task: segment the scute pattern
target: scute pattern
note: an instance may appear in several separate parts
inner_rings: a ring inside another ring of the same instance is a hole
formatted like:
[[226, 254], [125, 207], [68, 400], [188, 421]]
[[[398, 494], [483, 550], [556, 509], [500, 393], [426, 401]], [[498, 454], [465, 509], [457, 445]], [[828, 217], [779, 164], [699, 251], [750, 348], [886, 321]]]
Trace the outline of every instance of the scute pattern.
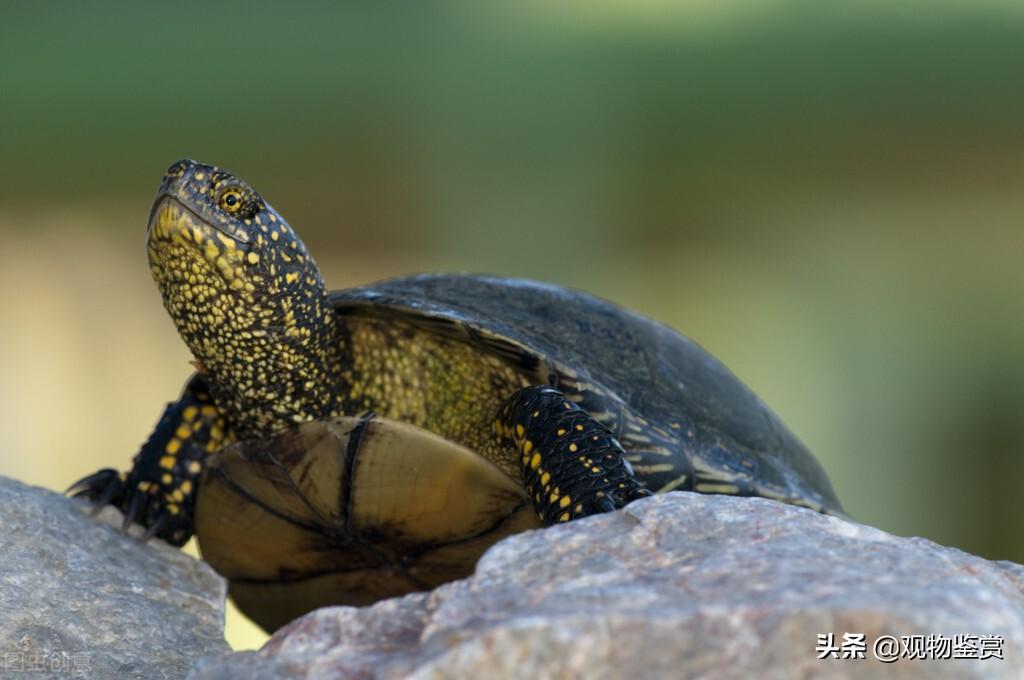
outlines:
[[486, 334], [492, 347], [501, 341], [531, 355], [545, 379], [590, 412], [608, 411], [606, 420], [627, 450], [637, 473], [652, 490], [722, 483], [721, 490], [738, 495], [759, 495], [838, 514], [844, 514], [832, 486], [817, 460], [765, 404], [718, 360], [685, 336], [657, 322], [589, 294], [539, 282], [474, 275], [427, 274], [386, 280], [368, 286], [330, 293], [340, 317], [374, 314], [386, 318], [423, 319], [437, 330], [471, 341], [472, 332]]

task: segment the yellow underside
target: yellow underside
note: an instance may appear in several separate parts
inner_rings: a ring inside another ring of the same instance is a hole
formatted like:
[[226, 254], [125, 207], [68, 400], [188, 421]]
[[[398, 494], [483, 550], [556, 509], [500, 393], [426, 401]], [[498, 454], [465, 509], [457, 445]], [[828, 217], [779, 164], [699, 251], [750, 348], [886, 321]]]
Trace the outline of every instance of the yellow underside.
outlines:
[[348, 446], [359, 419], [348, 417], [325, 423], [310, 423], [270, 441], [236, 444], [211, 458], [197, 503], [196, 533], [204, 559], [232, 582], [231, 593], [241, 610], [269, 631], [310, 610], [332, 604], [364, 605], [385, 598], [433, 587], [469, 575], [482, 552], [505, 535], [540, 526], [522, 488], [498, 467], [470, 450], [420, 428], [383, 417], [368, 421], [356, 448]]

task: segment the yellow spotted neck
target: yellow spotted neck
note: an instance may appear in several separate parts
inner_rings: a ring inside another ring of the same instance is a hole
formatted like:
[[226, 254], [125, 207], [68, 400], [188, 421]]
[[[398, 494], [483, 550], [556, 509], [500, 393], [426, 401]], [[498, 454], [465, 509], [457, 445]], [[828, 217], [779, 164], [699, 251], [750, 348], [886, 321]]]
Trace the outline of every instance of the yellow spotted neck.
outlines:
[[171, 318], [193, 353], [220, 409], [226, 414], [236, 435], [241, 439], [274, 435], [297, 423], [338, 414], [338, 379], [342, 349], [334, 314], [315, 263], [287, 225], [278, 220], [254, 224], [249, 243], [239, 242], [197, 218], [195, 214], [173, 199], [166, 199], [155, 208], [148, 241], [150, 268]]

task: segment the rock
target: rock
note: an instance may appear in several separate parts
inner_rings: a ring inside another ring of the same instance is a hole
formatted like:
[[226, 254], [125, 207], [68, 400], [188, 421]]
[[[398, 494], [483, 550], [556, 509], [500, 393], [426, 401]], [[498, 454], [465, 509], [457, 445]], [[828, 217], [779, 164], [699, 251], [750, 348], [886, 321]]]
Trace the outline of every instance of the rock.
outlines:
[[[155, 539], [146, 545], [87, 515], [86, 504], [0, 476], [0, 677], [183, 678], [197, 657], [229, 651], [223, 635], [225, 584], [208, 566]], [[120, 524], [120, 514], [108, 507], [100, 517]]]
[[[875, 529], [763, 499], [675, 493], [634, 503], [622, 511], [511, 537], [487, 551], [470, 579], [366, 608], [339, 607], [319, 610], [283, 628], [259, 651], [199, 660], [190, 676], [192, 680], [299, 678], [667, 678], [875, 678], [1024, 678], [1024, 566], [986, 560], [921, 539], [896, 537]], [[873, 645], [880, 636], [951, 635], [1002, 636], [1001, 659], [908, 660], [885, 664], [873, 658]], [[865, 635], [864, 659], [818, 659], [819, 634], [832, 634], [839, 648], [846, 633]]]

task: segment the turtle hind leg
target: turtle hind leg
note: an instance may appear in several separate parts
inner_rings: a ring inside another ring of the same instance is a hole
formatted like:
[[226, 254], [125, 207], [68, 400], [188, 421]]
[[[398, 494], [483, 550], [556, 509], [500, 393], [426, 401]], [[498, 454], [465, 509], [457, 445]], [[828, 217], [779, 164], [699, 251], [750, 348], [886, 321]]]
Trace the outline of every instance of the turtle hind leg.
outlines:
[[176, 546], [184, 545], [193, 533], [195, 499], [205, 457], [230, 442], [224, 417], [212, 403], [205, 383], [198, 375], [188, 383], [178, 401], [168, 404], [153, 432], [133, 460], [133, 467], [127, 474], [111, 469], [101, 470], [76, 482], [67, 490], [72, 496], [88, 498], [97, 508], [108, 504], [117, 507], [124, 515], [124, 529], [134, 522], [146, 528], [146, 538], [156, 536]]
[[625, 456], [625, 451], [608, 428], [603, 425], [557, 390], [547, 386], [531, 386], [517, 391], [504, 404], [495, 422], [495, 431], [505, 444], [518, 450], [524, 482], [535, 509], [544, 524], [549, 525], [620, 508], [632, 501], [652, 494], [636, 478]]

